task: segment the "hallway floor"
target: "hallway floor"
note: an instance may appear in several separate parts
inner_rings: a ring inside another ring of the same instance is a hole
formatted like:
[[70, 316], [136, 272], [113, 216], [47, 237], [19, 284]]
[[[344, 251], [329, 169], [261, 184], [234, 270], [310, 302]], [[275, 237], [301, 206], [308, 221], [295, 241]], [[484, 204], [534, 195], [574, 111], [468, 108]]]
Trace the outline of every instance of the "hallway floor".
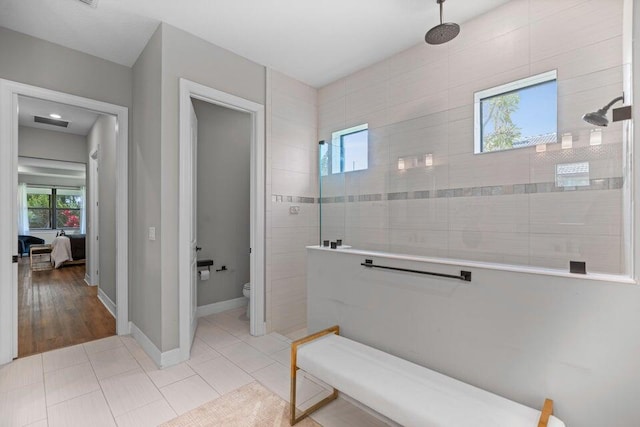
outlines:
[[74, 265], [46, 271], [31, 271], [28, 257], [24, 257], [18, 262], [18, 358], [51, 350], [91, 341], [115, 335], [115, 319], [98, 299], [96, 286], [89, 286], [84, 282], [85, 272], [85, 265]]
[[[249, 324], [242, 308], [200, 318], [190, 361], [160, 371], [131, 336], [116, 336], [19, 359], [0, 368], [0, 426], [121, 426], [156, 426], [248, 383], [256, 380], [288, 402], [289, 398], [289, 368], [290, 338], [274, 333], [260, 337], [249, 336]], [[387, 425], [341, 398], [314, 414], [313, 418], [325, 427], [336, 426], [383, 426]], [[298, 397], [301, 409], [308, 407], [329, 393], [322, 384], [299, 374]]]

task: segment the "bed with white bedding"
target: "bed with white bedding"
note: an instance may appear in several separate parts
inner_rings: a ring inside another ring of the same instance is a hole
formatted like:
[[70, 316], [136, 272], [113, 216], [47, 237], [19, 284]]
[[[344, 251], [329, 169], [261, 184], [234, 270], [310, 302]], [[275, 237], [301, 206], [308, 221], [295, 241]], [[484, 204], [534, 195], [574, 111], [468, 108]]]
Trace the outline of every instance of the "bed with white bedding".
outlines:
[[65, 235], [57, 236], [52, 243], [51, 261], [55, 268], [59, 268], [65, 265], [78, 264], [85, 263], [85, 252], [86, 236], [82, 234], [83, 235]]

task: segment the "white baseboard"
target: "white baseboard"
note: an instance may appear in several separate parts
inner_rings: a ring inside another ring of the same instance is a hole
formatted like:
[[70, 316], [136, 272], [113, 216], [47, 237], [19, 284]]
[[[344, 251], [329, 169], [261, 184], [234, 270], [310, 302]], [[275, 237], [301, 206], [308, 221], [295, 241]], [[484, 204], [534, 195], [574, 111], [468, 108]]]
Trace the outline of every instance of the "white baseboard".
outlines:
[[116, 304], [104, 293], [102, 289], [98, 288], [98, 294], [97, 296], [100, 301], [106, 308], [111, 314], [115, 319], [116, 315]]
[[87, 273], [84, 278], [84, 282], [89, 286], [98, 286], [98, 284], [96, 282], [95, 284], [91, 283], [91, 279]]
[[149, 356], [159, 368], [164, 368], [175, 365], [183, 361], [180, 356], [180, 348], [173, 349], [163, 353], [155, 345], [133, 322], [129, 322], [131, 334]]
[[197, 317], [201, 317], [229, 310], [246, 306], [248, 302], [248, 299], [244, 297], [234, 299], [220, 302], [202, 306], [197, 307], [197, 311], [196, 313]]

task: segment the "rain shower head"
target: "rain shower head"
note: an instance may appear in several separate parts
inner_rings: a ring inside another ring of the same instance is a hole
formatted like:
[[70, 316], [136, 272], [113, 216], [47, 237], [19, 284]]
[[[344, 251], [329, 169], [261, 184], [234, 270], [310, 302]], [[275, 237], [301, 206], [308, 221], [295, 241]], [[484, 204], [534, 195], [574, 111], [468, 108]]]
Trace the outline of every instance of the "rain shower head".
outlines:
[[434, 45], [444, 44], [454, 39], [460, 32], [460, 26], [455, 23], [443, 23], [443, 4], [446, 0], [436, 0], [440, 7], [440, 24], [432, 28], [426, 33], [425, 38], [426, 43]]
[[588, 123], [597, 126], [604, 127], [608, 126], [609, 122], [607, 117], [607, 113], [611, 106], [617, 102], [624, 101], [624, 97], [621, 96], [616, 98], [606, 105], [597, 111], [588, 113], [583, 116], [583, 120]]

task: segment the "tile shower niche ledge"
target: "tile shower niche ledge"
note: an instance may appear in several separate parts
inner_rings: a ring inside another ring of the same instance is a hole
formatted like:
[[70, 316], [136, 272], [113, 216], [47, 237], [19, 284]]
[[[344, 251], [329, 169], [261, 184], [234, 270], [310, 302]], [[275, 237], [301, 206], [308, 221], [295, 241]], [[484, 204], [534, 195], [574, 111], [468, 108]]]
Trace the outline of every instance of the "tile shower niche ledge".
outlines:
[[306, 246], [308, 250], [324, 251], [334, 253], [338, 253], [368, 257], [375, 257], [396, 260], [427, 263], [472, 268], [485, 269], [530, 274], [543, 275], [582, 280], [591, 280], [605, 282], [610, 282], [620, 284], [638, 284], [633, 278], [625, 276], [597, 273], [575, 274], [559, 270], [493, 263], [451, 259], [426, 257], [384, 252], [362, 250], [350, 248], [344, 248], [332, 249], [316, 245], [314, 246]]

